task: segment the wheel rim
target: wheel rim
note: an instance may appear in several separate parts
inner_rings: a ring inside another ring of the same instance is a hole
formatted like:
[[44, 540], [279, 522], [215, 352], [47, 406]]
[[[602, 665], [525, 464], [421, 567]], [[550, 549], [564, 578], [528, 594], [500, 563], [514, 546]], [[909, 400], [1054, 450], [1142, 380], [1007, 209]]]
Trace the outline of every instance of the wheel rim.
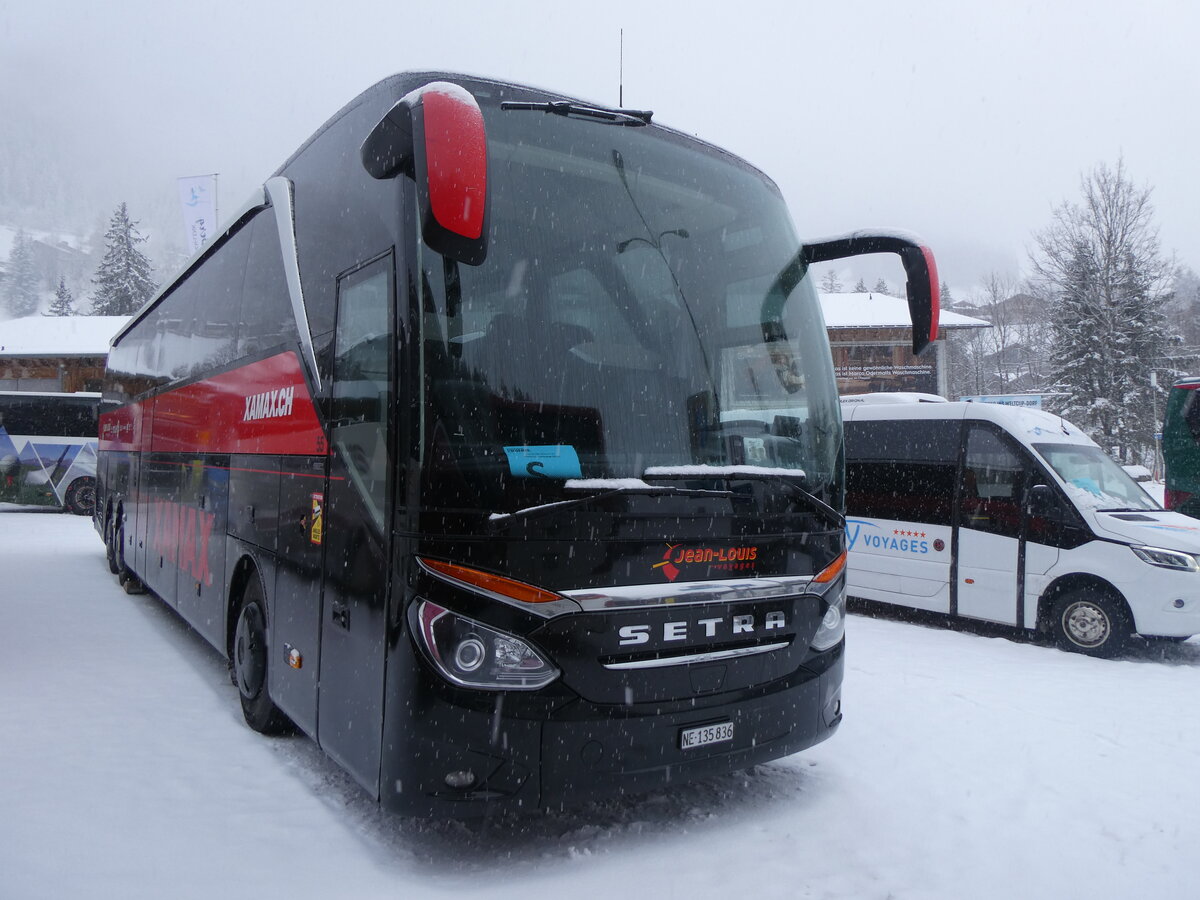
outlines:
[[87, 484], [76, 489], [74, 493], [74, 506], [78, 509], [83, 510], [86, 514], [94, 510], [96, 493], [94, 485]]
[[1104, 643], [1111, 635], [1111, 623], [1105, 611], [1095, 604], [1087, 601], [1076, 601], [1068, 606], [1063, 612], [1062, 621], [1064, 632], [1072, 642], [1083, 647], [1094, 648]]
[[265, 631], [261, 611], [257, 605], [252, 603], [243, 607], [239, 617], [235, 634], [234, 649], [235, 675], [240, 692], [248, 699], [254, 699], [261, 691], [265, 677], [266, 663]]

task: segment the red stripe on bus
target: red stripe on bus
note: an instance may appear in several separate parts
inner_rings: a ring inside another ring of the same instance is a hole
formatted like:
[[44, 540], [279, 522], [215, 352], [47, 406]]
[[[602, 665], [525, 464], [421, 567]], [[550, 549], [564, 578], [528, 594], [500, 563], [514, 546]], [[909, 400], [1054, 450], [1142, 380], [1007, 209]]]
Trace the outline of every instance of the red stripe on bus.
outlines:
[[[181, 387], [100, 416], [100, 450], [206, 453], [237, 453], [283, 455], [327, 455], [327, 442], [303, 376], [300, 361], [294, 353], [287, 352]], [[147, 424], [147, 408], [153, 411]]]

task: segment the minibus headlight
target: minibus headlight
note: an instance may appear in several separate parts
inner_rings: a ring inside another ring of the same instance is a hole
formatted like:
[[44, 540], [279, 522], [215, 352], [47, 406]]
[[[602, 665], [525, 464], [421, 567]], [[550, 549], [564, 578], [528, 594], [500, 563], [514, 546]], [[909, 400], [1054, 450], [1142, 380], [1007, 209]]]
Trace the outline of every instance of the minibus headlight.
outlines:
[[833, 647], [843, 639], [845, 630], [845, 609], [846, 601], [844, 591], [838, 591], [836, 598], [831, 601], [823, 618], [811, 642], [812, 650], [824, 651]]
[[1196, 571], [1200, 568], [1195, 557], [1183, 552], [1147, 546], [1130, 546], [1132, 552], [1145, 562], [1158, 567], [1183, 571]]
[[429, 601], [419, 601], [414, 607], [412, 623], [417, 642], [427, 659], [452, 683], [467, 687], [491, 690], [535, 690], [543, 687], [558, 677], [560, 672], [535, 649], [519, 638], [499, 631], [450, 611]]

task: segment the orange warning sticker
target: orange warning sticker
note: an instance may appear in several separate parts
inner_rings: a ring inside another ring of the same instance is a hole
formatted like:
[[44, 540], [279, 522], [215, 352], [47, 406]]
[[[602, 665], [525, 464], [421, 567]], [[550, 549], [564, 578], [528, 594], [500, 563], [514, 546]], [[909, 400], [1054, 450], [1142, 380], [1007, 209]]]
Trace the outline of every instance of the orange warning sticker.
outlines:
[[312, 507], [309, 531], [309, 538], [311, 543], [315, 545], [321, 545], [323, 536], [323, 493], [314, 493], [311, 495]]

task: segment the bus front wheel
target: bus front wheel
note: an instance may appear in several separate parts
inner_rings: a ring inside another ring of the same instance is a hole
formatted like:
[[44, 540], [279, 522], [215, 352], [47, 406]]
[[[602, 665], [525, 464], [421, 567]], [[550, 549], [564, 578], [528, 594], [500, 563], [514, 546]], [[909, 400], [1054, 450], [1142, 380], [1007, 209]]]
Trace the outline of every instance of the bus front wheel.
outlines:
[[291, 731], [291, 723], [272, 701], [268, 689], [269, 658], [265, 609], [262, 590], [257, 578], [252, 574], [243, 592], [238, 612], [231, 650], [232, 673], [239, 692], [244, 718], [251, 729], [263, 734], [283, 734]]
[[1061, 649], [1104, 658], [1114, 657], [1123, 650], [1132, 632], [1132, 624], [1122, 602], [1091, 588], [1078, 588], [1065, 592], [1055, 603], [1052, 615], [1052, 627], [1056, 642]]

